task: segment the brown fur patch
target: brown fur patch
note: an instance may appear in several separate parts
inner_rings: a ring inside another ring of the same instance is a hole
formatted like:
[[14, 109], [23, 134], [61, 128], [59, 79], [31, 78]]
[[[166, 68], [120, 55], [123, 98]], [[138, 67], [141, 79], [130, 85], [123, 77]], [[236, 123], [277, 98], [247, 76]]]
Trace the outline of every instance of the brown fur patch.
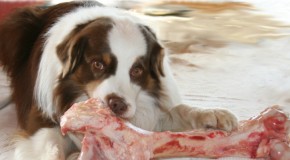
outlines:
[[27, 125], [29, 125], [26, 129], [26, 131], [29, 135], [34, 133], [40, 128], [47, 127], [51, 127], [55, 126], [55, 123], [50, 120], [52, 119], [46, 118], [47, 117], [43, 116], [42, 111], [39, 110], [36, 106], [32, 106], [32, 108], [28, 116]]
[[0, 61], [7, 72], [11, 79], [12, 94], [12, 98], [16, 106], [18, 120], [20, 127], [28, 131], [28, 133], [33, 134], [39, 127], [48, 127], [52, 125], [52, 122], [44, 117], [41, 112], [37, 108], [33, 94], [36, 76], [44, 42], [43, 36], [51, 26], [62, 15], [80, 6], [90, 5], [79, 2], [73, 2], [69, 3], [65, 3], [50, 7], [46, 9], [35, 7], [31, 7], [19, 9], [5, 19], [0, 25]]
[[106, 65], [109, 65], [112, 61], [112, 59], [110, 53], [105, 54], [107, 53], [103, 54], [102, 57], [102, 58]]
[[163, 67], [163, 58], [164, 56], [163, 49], [158, 42], [156, 36], [148, 27], [144, 26], [140, 26], [141, 31], [143, 34], [145, 38], [147, 47], [147, 52], [145, 57], [144, 57], [146, 68], [147, 66], [150, 70], [150, 73], [153, 78], [159, 80], [160, 75], [161, 76], [164, 76]]

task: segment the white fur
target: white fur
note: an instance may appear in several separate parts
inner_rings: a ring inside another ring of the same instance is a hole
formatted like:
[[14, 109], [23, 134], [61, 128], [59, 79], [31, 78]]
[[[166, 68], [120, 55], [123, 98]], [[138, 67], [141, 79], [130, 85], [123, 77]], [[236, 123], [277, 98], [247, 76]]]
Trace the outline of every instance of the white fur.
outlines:
[[161, 77], [161, 81], [163, 92], [166, 96], [164, 99], [159, 99], [161, 100], [160, 103], [162, 104], [169, 110], [176, 106], [181, 104], [182, 102], [178, 87], [177, 87], [175, 79], [171, 70], [169, 57], [167, 55], [168, 52], [165, 48], [165, 55], [163, 61], [163, 67], [165, 75], [165, 77]]
[[26, 139], [26, 138], [21, 137], [15, 141], [15, 146], [17, 146], [15, 150], [14, 156], [13, 158], [17, 160], [34, 160], [32, 159], [39, 160], [61, 160], [65, 159], [66, 151], [70, 150], [69, 146], [62, 135], [61, 134], [59, 130], [59, 128], [47, 128], [39, 130], [35, 135], [34, 135]]
[[120, 19], [131, 19], [138, 20], [133, 18], [135, 17], [130, 16], [128, 12], [119, 9], [102, 7], [94, 6], [95, 7], [79, 8], [60, 18], [49, 30], [45, 36], [46, 40], [42, 55], [35, 87], [35, 95], [37, 102], [46, 115], [53, 119], [53, 115], [55, 112], [53, 98], [53, 90], [57, 83], [57, 77], [60, 74], [63, 67], [60, 61], [57, 56], [56, 52], [56, 48], [77, 25], [82, 24], [99, 17], [108, 17]]

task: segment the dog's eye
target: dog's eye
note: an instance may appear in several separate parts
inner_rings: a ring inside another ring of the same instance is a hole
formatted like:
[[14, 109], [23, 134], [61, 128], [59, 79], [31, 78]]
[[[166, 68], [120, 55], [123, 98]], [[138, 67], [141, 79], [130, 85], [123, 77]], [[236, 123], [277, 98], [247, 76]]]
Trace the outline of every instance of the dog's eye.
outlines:
[[140, 77], [143, 73], [143, 68], [139, 66], [137, 66], [133, 67], [130, 71], [130, 76], [134, 78]]
[[93, 61], [91, 64], [93, 69], [97, 71], [101, 71], [104, 70], [105, 66], [103, 62], [99, 61]]

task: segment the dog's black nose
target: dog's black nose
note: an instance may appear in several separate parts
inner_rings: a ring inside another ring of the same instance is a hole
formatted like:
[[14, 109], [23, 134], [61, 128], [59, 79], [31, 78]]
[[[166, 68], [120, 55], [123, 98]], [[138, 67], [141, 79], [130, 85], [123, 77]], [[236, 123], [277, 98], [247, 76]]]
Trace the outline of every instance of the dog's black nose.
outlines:
[[109, 98], [108, 99], [108, 105], [113, 112], [118, 115], [122, 115], [127, 109], [127, 105], [124, 100], [123, 98], [119, 97], [111, 97]]

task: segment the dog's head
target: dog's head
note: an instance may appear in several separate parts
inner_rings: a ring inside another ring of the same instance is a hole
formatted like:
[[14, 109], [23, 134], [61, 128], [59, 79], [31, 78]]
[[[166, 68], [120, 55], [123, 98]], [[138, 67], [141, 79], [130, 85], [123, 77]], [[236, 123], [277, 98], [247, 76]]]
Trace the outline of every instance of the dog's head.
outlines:
[[110, 9], [102, 7], [86, 7], [71, 12], [60, 18], [48, 31], [45, 38], [46, 42], [44, 46], [36, 83], [35, 95], [42, 109], [51, 117], [55, 116], [59, 117], [75, 102], [86, 99], [90, 97], [96, 97], [100, 98], [119, 116], [129, 119], [134, 119], [138, 113], [141, 117], [148, 113], [152, 114], [156, 111], [162, 88], [161, 79], [164, 78], [164, 70], [163, 65], [164, 51], [157, 41], [155, 35], [147, 26], [143, 25], [133, 18], [126, 12], [115, 9]]
[[[90, 97], [98, 97], [105, 101], [112, 110], [118, 115], [128, 118], [133, 116], [140, 99], [152, 97], [157, 98], [158, 92], [160, 88], [159, 77], [163, 75], [162, 65], [163, 55], [161, 47], [157, 42], [152, 32], [146, 27], [127, 20], [115, 20], [108, 18], [97, 18], [97, 19], [84, 25], [72, 32], [70, 36], [58, 46], [57, 51], [58, 56], [61, 60], [63, 67], [61, 75], [59, 77], [59, 88], [62, 88], [67, 83], [76, 83]], [[63, 94], [61, 90], [57, 93]]]

